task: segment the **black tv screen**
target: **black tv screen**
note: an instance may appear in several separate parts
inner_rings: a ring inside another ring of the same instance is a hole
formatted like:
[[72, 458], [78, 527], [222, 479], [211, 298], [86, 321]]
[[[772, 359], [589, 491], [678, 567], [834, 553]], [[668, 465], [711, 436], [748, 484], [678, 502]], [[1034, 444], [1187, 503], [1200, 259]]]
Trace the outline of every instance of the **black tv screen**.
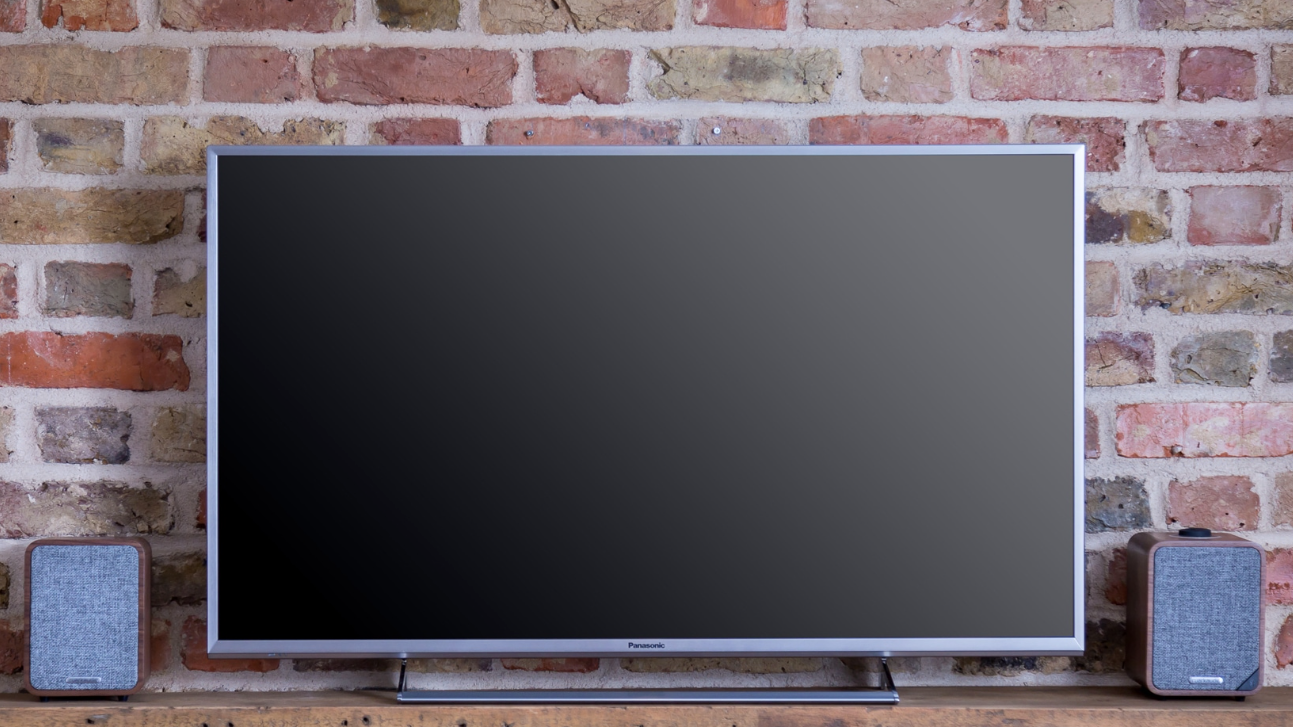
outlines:
[[807, 654], [1074, 653], [1082, 646], [1080, 472], [1081, 146], [925, 148], [427, 149], [213, 148], [210, 161], [210, 644], [213, 655], [428, 655]]

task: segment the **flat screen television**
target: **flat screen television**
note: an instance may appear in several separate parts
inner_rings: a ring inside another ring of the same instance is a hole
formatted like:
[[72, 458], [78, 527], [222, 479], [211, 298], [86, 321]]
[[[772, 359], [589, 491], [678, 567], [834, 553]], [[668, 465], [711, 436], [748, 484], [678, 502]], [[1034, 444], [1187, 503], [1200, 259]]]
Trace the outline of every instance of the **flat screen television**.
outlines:
[[423, 147], [212, 147], [209, 151], [209, 651], [213, 657], [683, 656], [1077, 654], [1083, 647], [1082, 340], [1083, 146], [561, 148]]

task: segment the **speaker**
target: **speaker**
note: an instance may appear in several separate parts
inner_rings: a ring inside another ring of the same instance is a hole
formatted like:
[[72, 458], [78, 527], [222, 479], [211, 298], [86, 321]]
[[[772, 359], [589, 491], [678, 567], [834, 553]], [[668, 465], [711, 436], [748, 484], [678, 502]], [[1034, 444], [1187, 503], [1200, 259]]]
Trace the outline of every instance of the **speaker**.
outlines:
[[1264, 603], [1263, 594], [1265, 558], [1263, 549], [1255, 543], [1233, 535], [1215, 534], [1204, 528], [1189, 528], [1171, 533], [1141, 533], [1131, 537], [1127, 551], [1127, 671], [1130, 676], [1154, 694], [1168, 696], [1246, 696], [1260, 690], [1263, 674]]
[[45, 539], [32, 542], [26, 550], [26, 596], [29, 636], [25, 664], [26, 689], [39, 696], [126, 696], [141, 689], [149, 673], [148, 645], [150, 632], [149, 605], [151, 549], [145, 540], [134, 538], [88, 538], [84, 539]]

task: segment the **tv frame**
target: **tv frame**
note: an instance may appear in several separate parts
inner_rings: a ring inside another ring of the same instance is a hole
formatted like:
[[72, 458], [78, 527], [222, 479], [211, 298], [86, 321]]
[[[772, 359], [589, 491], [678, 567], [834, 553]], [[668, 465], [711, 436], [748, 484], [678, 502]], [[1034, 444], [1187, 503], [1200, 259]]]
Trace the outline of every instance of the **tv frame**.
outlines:
[[[821, 657], [974, 655], [991, 656], [1032, 655], [1081, 655], [1085, 644], [1084, 551], [1084, 272], [1085, 144], [1036, 145], [996, 145], [858, 146], [663, 146], [659, 147], [495, 146], [209, 146], [207, 150], [207, 469], [208, 653], [217, 658], [428, 658], [698, 656], [747, 657], [807, 656]], [[219, 315], [219, 160], [231, 156], [308, 156], [784, 156], [1063, 155], [1073, 157], [1074, 294], [1073, 321], [1073, 637], [762, 639], [664, 639], [665, 647], [634, 651], [628, 644], [634, 639], [660, 644], [661, 639], [643, 634], [625, 634], [625, 639], [517, 640], [232, 640], [219, 638], [219, 383], [218, 337]]]

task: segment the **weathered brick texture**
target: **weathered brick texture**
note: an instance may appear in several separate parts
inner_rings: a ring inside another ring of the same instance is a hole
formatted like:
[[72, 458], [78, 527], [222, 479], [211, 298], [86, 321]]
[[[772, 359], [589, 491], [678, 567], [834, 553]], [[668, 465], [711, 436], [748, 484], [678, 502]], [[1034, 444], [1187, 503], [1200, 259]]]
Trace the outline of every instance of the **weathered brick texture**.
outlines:
[[370, 143], [376, 145], [452, 145], [461, 143], [461, 134], [459, 122], [454, 119], [387, 119], [374, 124], [370, 138]]
[[438, 30], [453, 30], [457, 28], [460, 9], [458, 0], [377, 0], [378, 20], [381, 24], [391, 28], [423, 31]]
[[128, 265], [117, 263], [98, 264], [62, 261], [47, 263], [44, 269], [46, 285], [46, 297], [43, 308], [46, 314], [55, 317], [89, 316], [131, 318], [133, 313], [133, 300], [131, 296], [132, 269]]
[[1277, 457], [1293, 454], [1293, 404], [1264, 402], [1131, 404], [1118, 407], [1116, 440], [1119, 456], [1141, 458], [1188, 457]]
[[1123, 47], [1082, 47], [1060, 48], [1026, 47], [1003, 47], [976, 50], [971, 53], [970, 91], [974, 99], [1006, 101], [1030, 99], [1079, 101], [1155, 101], [1163, 97], [1164, 54], [1160, 49]]
[[1181, 53], [1178, 86], [1178, 96], [1185, 101], [1206, 101], [1213, 98], [1227, 98], [1237, 100], [1251, 100], [1255, 98], [1256, 88], [1256, 58], [1253, 53], [1237, 49], [1221, 47], [1187, 49]]
[[[894, 663], [916, 683], [1081, 682], [1080, 673], [1118, 675], [1125, 657], [1126, 554], [1118, 544], [1135, 531], [1199, 524], [1244, 532], [1272, 549], [1269, 685], [1293, 683], [1293, 551], [1282, 548], [1293, 525], [1293, 267], [1288, 256], [1293, 165], [1293, 2], [1282, 0], [394, 0], [0, 0], [0, 384], [0, 423], [0, 533], [11, 540], [51, 535], [148, 535], [156, 548], [153, 660], [167, 688], [341, 688], [388, 683], [398, 662], [389, 659], [213, 660], [205, 654], [203, 533], [206, 527], [206, 307], [204, 149], [208, 144], [710, 145], [1084, 143], [1088, 152], [1085, 214], [1086, 402], [1084, 421], [1088, 592], [1087, 653], [1079, 657], [912, 659]], [[443, 674], [465, 674], [484, 685], [520, 678], [583, 687], [608, 679], [644, 686], [674, 686], [691, 672], [794, 673], [807, 685], [873, 677], [876, 661], [804, 659], [540, 659], [414, 659], [410, 669], [440, 687]], [[20, 670], [23, 636], [11, 598], [21, 587], [20, 543], [9, 542], [0, 557], [0, 673]], [[384, 242], [364, 240], [336, 260], [338, 299], [320, 307], [305, 301], [281, 321], [286, 342], [301, 319], [343, 306], [353, 256], [374, 255]], [[677, 200], [664, 187], [641, 201], [641, 214], [662, 215], [706, 200]], [[910, 271], [913, 295], [954, 307], [920, 286], [920, 271]], [[427, 199], [427, 235], [449, 214]], [[787, 223], [817, 211], [811, 206], [775, 211]]]
[[1160, 172], [1242, 172], [1263, 171], [1284, 172], [1293, 171], [1293, 117], [1209, 121], [1205, 120], [1153, 121], [1146, 125], [1146, 137], [1152, 162]]
[[51, 28], [61, 26], [71, 32], [83, 29], [99, 31], [130, 31], [138, 27], [139, 22], [133, 2], [126, 0], [44, 0], [41, 20], [44, 26]]
[[288, 51], [262, 46], [219, 46], [208, 49], [203, 84], [204, 100], [216, 102], [277, 103], [296, 101], [302, 95], [302, 80], [298, 72], [296, 57]]
[[187, 31], [235, 31], [286, 30], [320, 32], [341, 30], [354, 16], [353, 0], [292, 0], [288, 2], [266, 2], [262, 0], [160, 0], [161, 20], [164, 27]]
[[20, 32], [25, 28], [26, 12], [26, 0], [0, 0], [0, 32], [11, 33]]
[[165, 535], [173, 528], [172, 494], [168, 488], [146, 484], [142, 488], [111, 481], [79, 482], [45, 482], [33, 485], [0, 481], [0, 510], [7, 514], [0, 524], [0, 534], [7, 538], [22, 538], [68, 536], [108, 536]]
[[189, 52], [180, 48], [128, 47], [115, 51], [101, 51], [73, 45], [0, 45], [0, 67], [6, 70], [0, 74], [0, 101], [18, 101], [29, 104], [67, 103], [130, 104], [184, 104], [188, 80]]
[[1282, 205], [1282, 194], [1278, 188], [1250, 186], [1210, 187], [1190, 188], [1191, 208], [1187, 238], [1192, 245], [1261, 245], [1273, 243], [1278, 237]]
[[1117, 314], [1119, 310], [1119, 278], [1116, 266], [1112, 262], [1092, 261], [1085, 264], [1085, 294], [1086, 316], [1109, 317]]
[[567, 48], [536, 51], [533, 57], [537, 100], [542, 103], [565, 104], [579, 94], [596, 103], [623, 103], [628, 100], [631, 53], [620, 50], [587, 50]]
[[1175, 314], [1229, 313], [1293, 315], [1293, 268], [1272, 263], [1229, 263], [1206, 261], [1191, 261], [1179, 266], [1153, 264], [1142, 269], [1135, 276], [1138, 305], [1143, 309], [1159, 307]]
[[1293, 7], [1283, 0], [1143, 0], [1138, 4], [1140, 27], [1150, 30], [1166, 29], [1173, 30], [1224, 30], [1258, 28], [1293, 28]]
[[1007, 142], [1007, 130], [1004, 122], [998, 119], [967, 118], [950, 116], [844, 116], [815, 118], [810, 121], [809, 138], [811, 144], [982, 144], [1003, 143]]
[[675, 122], [660, 122], [635, 119], [616, 119], [575, 117], [560, 119], [547, 118], [533, 119], [503, 119], [490, 122], [487, 130], [486, 143], [520, 145], [625, 145], [678, 144], [681, 125]]
[[266, 132], [251, 120], [239, 117], [218, 117], [210, 119], [204, 127], [195, 126], [178, 117], [158, 117], [147, 120], [144, 127], [141, 154], [145, 171], [151, 174], [202, 174], [206, 167], [206, 147], [213, 144], [232, 145], [336, 145], [342, 141], [342, 125], [336, 122], [313, 119], [285, 121], [282, 132]]
[[787, 0], [699, 0], [693, 6], [693, 19], [697, 24], [729, 28], [746, 28], [780, 30], [786, 29]]
[[793, 103], [823, 102], [830, 99], [840, 68], [838, 54], [832, 50], [809, 49], [798, 51], [779, 49], [681, 47], [654, 50], [651, 56], [662, 65], [664, 73], [650, 82], [649, 89], [657, 99], [679, 98], [712, 101], [769, 101]]
[[807, 22], [810, 27], [846, 29], [897, 30], [916, 30], [950, 25], [972, 31], [991, 31], [1005, 28], [1007, 21], [1007, 0], [807, 0]]
[[866, 100], [917, 103], [945, 103], [952, 100], [954, 95], [949, 65], [952, 53], [951, 47], [929, 47], [900, 46], [868, 48], [862, 50], [861, 90]]
[[179, 336], [137, 333], [120, 334], [94, 333], [74, 335], [49, 332], [0, 333], [0, 387], [13, 386], [40, 388], [102, 388], [147, 391], [188, 388], [190, 375], [182, 355], [182, 342]]
[[790, 143], [790, 132], [785, 123], [772, 120], [750, 119], [718, 117], [701, 118], [697, 123], [698, 129], [697, 143], [703, 145], [751, 144], [763, 145], [780, 145]]
[[1144, 244], [1160, 242], [1170, 238], [1173, 212], [1168, 191], [1164, 190], [1137, 188], [1093, 188], [1086, 192], [1085, 231], [1087, 244]]
[[1256, 529], [1259, 516], [1259, 498], [1252, 481], [1248, 477], [1230, 476], [1211, 476], [1187, 482], [1173, 481], [1168, 486], [1167, 519], [1169, 526], [1200, 527], [1230, 532]]
[[1152, 339], [1148, 334], [1140, 333], [1125, 334], [1117, 333], [1103, 333], [1087, 341], [1085, 349], [1086, 369], [1086, 386], [1112, 386], [1154, 382], [1154, 348]]
[[38, 442], [43, 460], [47, 462], [74, 464], [122, 464], [130, 460], [129, 438], [131, 433], [132, 418], [130, 414], [108, 407], [58, 407], [54, 408], [37, 408], [36, 413]]
[[1223, 331], [1186, 336], [1174, 347], [1171, 354], [1171, 367], [1177, 383], [1202, 384], [1230, 387], [1247, 387], [1256, 374], [1259, 348], [1255, 337], [1250, 331]]
[[1086, 31], [1112, 27], [1114, 15], [1114, 0], [1022, 0], [1020, 27], [1026, 30], [1077, 31]]
[[154, 243], [174, 236], [182, 230], [184, 198], [181, 190], [137, 190], [93, 188], [76, 191], [49, 189], [17, 189], [0, 191], [0, 244]]
[[37, 120], [32, 124], [36, 135], [36, 148], [43, 168], [51, 172], [75, 174], [108, 174], [119, 170], [123, 165], [124, 137], [124, 124], [120, 120], [51, 118]]
[[197, 268], [193, 274], [186, 277], [176, 270], [169, 268], [159, 271], [155, 280], [153, 292], [153, 315], [175, 315], [186, 318], [195, 318], [205, 315], [206, 305], [206, 270], [203, 266]]
[[18, 317], [18, 285], [15, 265], [0, 264], [0, 319], [12, 319]]
[[428, 103], [486, 107], [500, 106], [511, 102], [511, 81], [517, 70], [517, 62], [510, 52], [469, 49], [371, 48], [326, 48], [315, 51], [313, 78], [320, 101], [362, 104]]

